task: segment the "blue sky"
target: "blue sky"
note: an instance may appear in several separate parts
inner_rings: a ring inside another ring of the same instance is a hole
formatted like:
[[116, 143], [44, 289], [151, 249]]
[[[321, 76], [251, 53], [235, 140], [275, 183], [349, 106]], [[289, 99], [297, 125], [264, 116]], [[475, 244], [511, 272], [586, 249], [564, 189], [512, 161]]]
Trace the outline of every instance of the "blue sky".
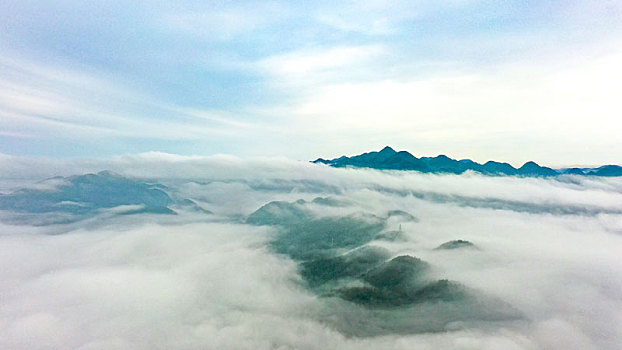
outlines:
[[23, 156], [68, 157], [97, 157], [154, 151], [191, 155], [224, 153], [242, 156], [283, 156], [302, 160], [359, 153], [388, 145], [420, 155], [447, 154], [455, 158], [496, 159], [519, 164], [529, 159], [552, 165], [621, 163], [622, 98], [622, 4], [618, 1], [335, 1], [21, 1], [3, 0], [0, 7], [0, 153]]

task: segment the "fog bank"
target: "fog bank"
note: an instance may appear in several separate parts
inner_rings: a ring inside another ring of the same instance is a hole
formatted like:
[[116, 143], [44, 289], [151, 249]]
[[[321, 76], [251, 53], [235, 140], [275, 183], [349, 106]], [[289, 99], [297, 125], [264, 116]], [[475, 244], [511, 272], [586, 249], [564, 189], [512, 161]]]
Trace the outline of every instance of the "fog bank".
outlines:
[[[0, 348], [15, 349], [405, 349], [617, 349], [622, 339], [622, 260], [622, 179], [565, 176], [553, 179], [481, 176], [476, 174], [442, 175], [335, 168], [282, 159], [243, 159], [228, 157], [182, 157], [153, 153], [99, 160], [60, 161], [2, 158], [3, 172], [0, 190], [4, 195], [19, 193], [19, 188], [56, 193], [67, 181], [38, 182], [52, 176], [68, 176], [109, 170], [167, 193], [174, 216], [116, 207], [98, 207], [70, 221], [57, 220], [67, 212], [46, 211], [50, 220], [33, 225], [40, 214], [0, 209]], [[396, 289], [387, 289], [373, 279], [392, 259], [402, 256], [417, 258], [427, 265], [421, 284], [447, 280], [461, 290], [449, 297], [391, 304]], [[331, 275], [325, 282], [304, 270], [326, 257], [331, 264], [345, 262], [362, 249], [379, 253], [375, 266], [346, 265], [361, 271], [338, 279]], [[344, 291], [356, 287], [375, 288], [376, 304], [347, 298]], [[438, 246], [457, 240], [469, 241], [471, 246], [442, 249]], [[446, 310], [459, 310], [462, 302], [470, 310], [456, 314]], [[296, 239], [309, 236], [299, 252]], [[420, 322], [439, 326], [433, 331], [416, 323]], [[200, 209], [182, 204], [189, 199]]]

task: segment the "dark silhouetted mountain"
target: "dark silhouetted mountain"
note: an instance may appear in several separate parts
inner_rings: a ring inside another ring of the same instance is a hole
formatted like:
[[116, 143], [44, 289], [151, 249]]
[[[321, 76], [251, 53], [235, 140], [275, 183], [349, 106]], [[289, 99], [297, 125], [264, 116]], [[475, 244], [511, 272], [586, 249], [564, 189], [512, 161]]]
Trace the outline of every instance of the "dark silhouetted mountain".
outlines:
[[371, 285], [378, 288], [398, 288], [409, 289], [421, 283], [422, 275], [426, 273], [430, 268], [429, 264], [415, 257], [404, 255], [393, 258], [379, 266], [372, 269], [365, 274], [363, 279]]
[[188, 199], [183, 199], [177, 203], [176, 202], [177, 206], [186, 210], [205, 214], [212, 214], [214, 213], [210, 211], [205, 209], [198, 204], [192, 200]]
[[482, 172], [487, 174], [506, 175], [517, 175], [517, 169], [507, 163], [503, 163], [494, 161], [487, 161], [482, 167], [483, 171]]
[[416, 217], [409, 213], [401, 210], [389, 210], [387, 214], [387, 218], [393, 218], [397, 217], [400, 218], [405, 221], [413, 221], [415, 222], [419, 220]]
[[588, 173], [589, 175], [604, 176], [622, 176], [622, 168], [621, 166], [613, 165], [606, 165], [595, 169], [593, 169]]
[[617, 165], [607, 165], [592, 169], [581, 169], [577, 168], [557, 170], [539, 165], [531, 160], [518, 169], [507, 163], [492, 161], [481, 164], [469, 159], [456, 160], [444, 155], [433, 157], [424, 157], [418, 158], [406, 151], [396, 151], [387, 145], [381, 151], [365, 153], [351, 157], [343, 156], [330, 160], [319, 158], [312, 163], [324, 164], [336, 167], [356, 167], [389, 170], [412, 170], [427, 173], [440, 173], [461, 174], [467, 171], [473, 171], [488, 175], [499, 175], [541, 177], [564, 175], [622, 176], [622, 167]]
[[532, 161], [528, 161], [524, 165], [517, 170], [518, 174], [526, 176], [552, 176], [559, 175], [559, 172], [547, 167], [543, 167]]
[[315, 160], [314, 159], [313, 163], [330, 164], [330, 161], [322, 158], [319, 158]]
[[400, 307], [405, 305], [438, 301], [450, 302], [454, 301], [465, 302], [470, 296], [469, 291], [463, 286], [458, 283], [446, 280], [430, 281], [424, 276], [429, 269], [429, 264], [417, 258], [409, 256], [399, 256], [374, 268], [362, 276], [369, 286], [345, 288], [341, 290], [341, 297], [346, 300], [370, 307]]
[[279, 236], [270, 244], [278, 253], [285, 254], [297, 260], [309, 260], [315, 258], [325, 258], [340, 249], [352, 249], [360, 246], [374, 239], [385, 227], [385, 219], [366, 213], [356, 213], [341, 217], [315, 217], [309, 209], [307, 205], [319, 203], [308, 202], [302, 199], [294, 202], [275, 201], [265, 204], [247, 217], [246, 223], [256, 225], [280, 225]]
[[256, 225], [285, 225], [297, 223], [304, 219], [310, 218], [309, 214], [301, 204], [305, 204], [295, 202], [291, 203], [282, 201], [274, 201], [266, 204], [248, 216], [245, 223]]
[[480, 172], [485, 172], [484, 166], [469, 159], [463, 159], [458, 162], [465, 168], [465, 169]]
[[[273, 233], [269, 246], [276, 253], [288, 256], [297, 264], [304, 286], [321, 298], [329, 298], [336, 308], [326, 309], [325, 319], [343, 334], [363, 336], [443, 330], [446, 325], [466, 321], [511, 320], [519, 318], [520, 314], [509, 305], [459, 283], [436, 277], [436, 269], [429, 263], [414, 256], [402, 255], [395, 257], [391, 251], [379, 243], [390, 232], [401, 233], [401, 231], [385, 231], [389, 223], [417, 221], [413, 215], [401, 210], [389, 210], [386, 216], [378, 216], [371, 213], [359, 212], [341, 216], [331, 210], [344, 204], [331, 198], [318, 197], [311, 201], [301, 200], [291, 202], [277, 201], [267, 203], [248, 216], [246, 223], [256, 225], [271, 225]], [[439, 322], [429, 325], [430, 314]], [[366, 157], [382, 158], [383, 154], [375, 153]], [[324, 216], [327, 211], [332, 212], [331, 216]], [[318, 211], [318, 206], [324, 206], [323, 210]], [[391, 153], [389, 148], [383, 153]]]
[[427, 165], [421, 160], [415, 157], [411, 154], [405, 151], [397, 152], [390, 147], [387, 146], [378, 152], [369, 152], [357, 156], [349, 157], [344, 156], [331, 160], [327, 160], [320, 158], [313, 162], [327, 164], [337, 167], [344, 167], [348, 166], [363, 167], [382, 169], [409, 170], [427, 171]]
[[435, 172], [452, 173], [459, 174], [467, 170], [467, 166], [471, 163], [464, 162], [460, 162], [456, 160], [450, 158], [444, 155], [440, 155], [436, 157], [423, 157], [420, 159], [427, 164], [429, 170]]
[[98, 209], [132, 205], [139, 205], [143, 207], [142, 212], [151, 211], [158, 213], [168, 212], [173, 213], [167, 207], [172, 201], [165, 192], [149, 184], [132, 180], [108, 171], [104, 171], [97, 174], [89, 174], [64, 178], [57, 177], [40, 182], [37, 187], [21, 189], [9, 194], [0, 196], [0, 209], [5, 209], [17, 212], [38, 213], [55, 212], [62, 212], [74, 214], [83, 214]]
[[475, 246], [474, 244], [468, 241], [464, 240], [453, 240], [444, 243], [438, 246], [435, 250], [449, 250], [461, 248], [474, 248]]
[[74, 222], [100, 213], [107, 212], [114, 215], [148, 214], [177, 214], [169, 206], [205, 214], [212, 213], [200, 207], [193, 200], [183, 199], [178, 201], [172, 200], [165, 191], [167, 187], [163, 185], [147, 183], [134, 179], [130, 179], [109, 171], [103, 171], [96, 174], [89, 174], [66, 177], [56, 177], [43, 180], [28, 187], [19, 189], [7, 194], [0, 194], [0, 210], [6, 210], [14, 222], [36, 225], [43, 223], [61, 223]]
[[330, 282], [346, 278], [358, 278], [371, 269], [385, 262], [391, 255], [387, 249], [373, 246], [364, 246], [337, 257], [324, 258], [303, 262], [301, 265], [301, 274], [310, 285], [315, 287]]
[[570, 168], [568, 169], [564, 169], [563, 173], [565, 174], [576, 175], [585, 175], [585, 173], [582, 169], [578, 168]]

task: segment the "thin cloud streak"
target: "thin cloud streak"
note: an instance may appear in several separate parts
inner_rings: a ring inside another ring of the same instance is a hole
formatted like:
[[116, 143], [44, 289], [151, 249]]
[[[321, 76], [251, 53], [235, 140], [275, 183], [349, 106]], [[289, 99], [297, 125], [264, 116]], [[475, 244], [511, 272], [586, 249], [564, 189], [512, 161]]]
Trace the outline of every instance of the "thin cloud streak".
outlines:
[[[237, 139], [246, 135], [240, 128], [255, 129], [256, 125], [227, 118], [209, 116], [221, 112], [208, 110], [204, 111], [164, 105], [150, 100], [144, 96], [129, 92], [128, 88], [111, 82], [92, 73], [62, 69], [52, 66], [44, 66], [3, 57], [3, 70], [6, 74], [0, 77], [0, 84], [3, 88], [0, 94], [0, 111], [4, 117], [0, 122], [5, 137], [30, 137], [45, 140], [55, 139], [59, 134], [65, 135], [64, 140], [83, 142], [94, 137], [106, 138], [110, 140], [117, 138], [175, 140], [199, 140], [208, 137], [223, 137]], [[64, 142], [57, 138], [55, 142]]]

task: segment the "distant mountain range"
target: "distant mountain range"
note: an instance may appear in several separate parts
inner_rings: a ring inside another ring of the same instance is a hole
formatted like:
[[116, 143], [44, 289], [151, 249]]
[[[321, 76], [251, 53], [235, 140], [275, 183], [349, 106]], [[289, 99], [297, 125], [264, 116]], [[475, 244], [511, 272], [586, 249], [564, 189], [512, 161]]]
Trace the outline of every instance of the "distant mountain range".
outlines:
[[407, 151], [396, 151], [388, 146], [377, 152], [370, 152], [350, 157], [344, 156], [329, 160], [321, 158], [316, 159], [313, 163], [321, 163], [336, 167], [355, 167], [394, 170], [412, 170], [427, 173], [447, 173], [460, 174], [470, 170], [488, 175], [533, 176], [543, 177], [560, 175], [564, 174], [602, 176], [622, 176], [622, 167], [617, 165], [607, 165], [596, 168], [574, 168], [554, 169], [539, 165], [531, 160], [518, 169], [507, 163], [492, 161], [481, 164], [468, 159], [456, 160], [443, 155], [417, 158]]
[[[176, 210], [189, 211], [197, 213], [212, 214], [190, 199], [184, 198], [171, 198], [167, 192], [167, 187], [160, 184], [143, 182], [136, 179], [130, 179], [109, 171], [103, 171], [96, 174], [89, 174], [66, 177], [56, 177], [43, 180], [28, 188], [21, 188], [8, 193], [0, 193], [0, 222], [4, 221], [21, 224], [33, 224], [68, 223], [91, 217], [96, 214], [108, 211], [115, 215], [150, 214], [177, 214]], [[5, 216], [7, 213], [12, 214], [21, 214]]]

